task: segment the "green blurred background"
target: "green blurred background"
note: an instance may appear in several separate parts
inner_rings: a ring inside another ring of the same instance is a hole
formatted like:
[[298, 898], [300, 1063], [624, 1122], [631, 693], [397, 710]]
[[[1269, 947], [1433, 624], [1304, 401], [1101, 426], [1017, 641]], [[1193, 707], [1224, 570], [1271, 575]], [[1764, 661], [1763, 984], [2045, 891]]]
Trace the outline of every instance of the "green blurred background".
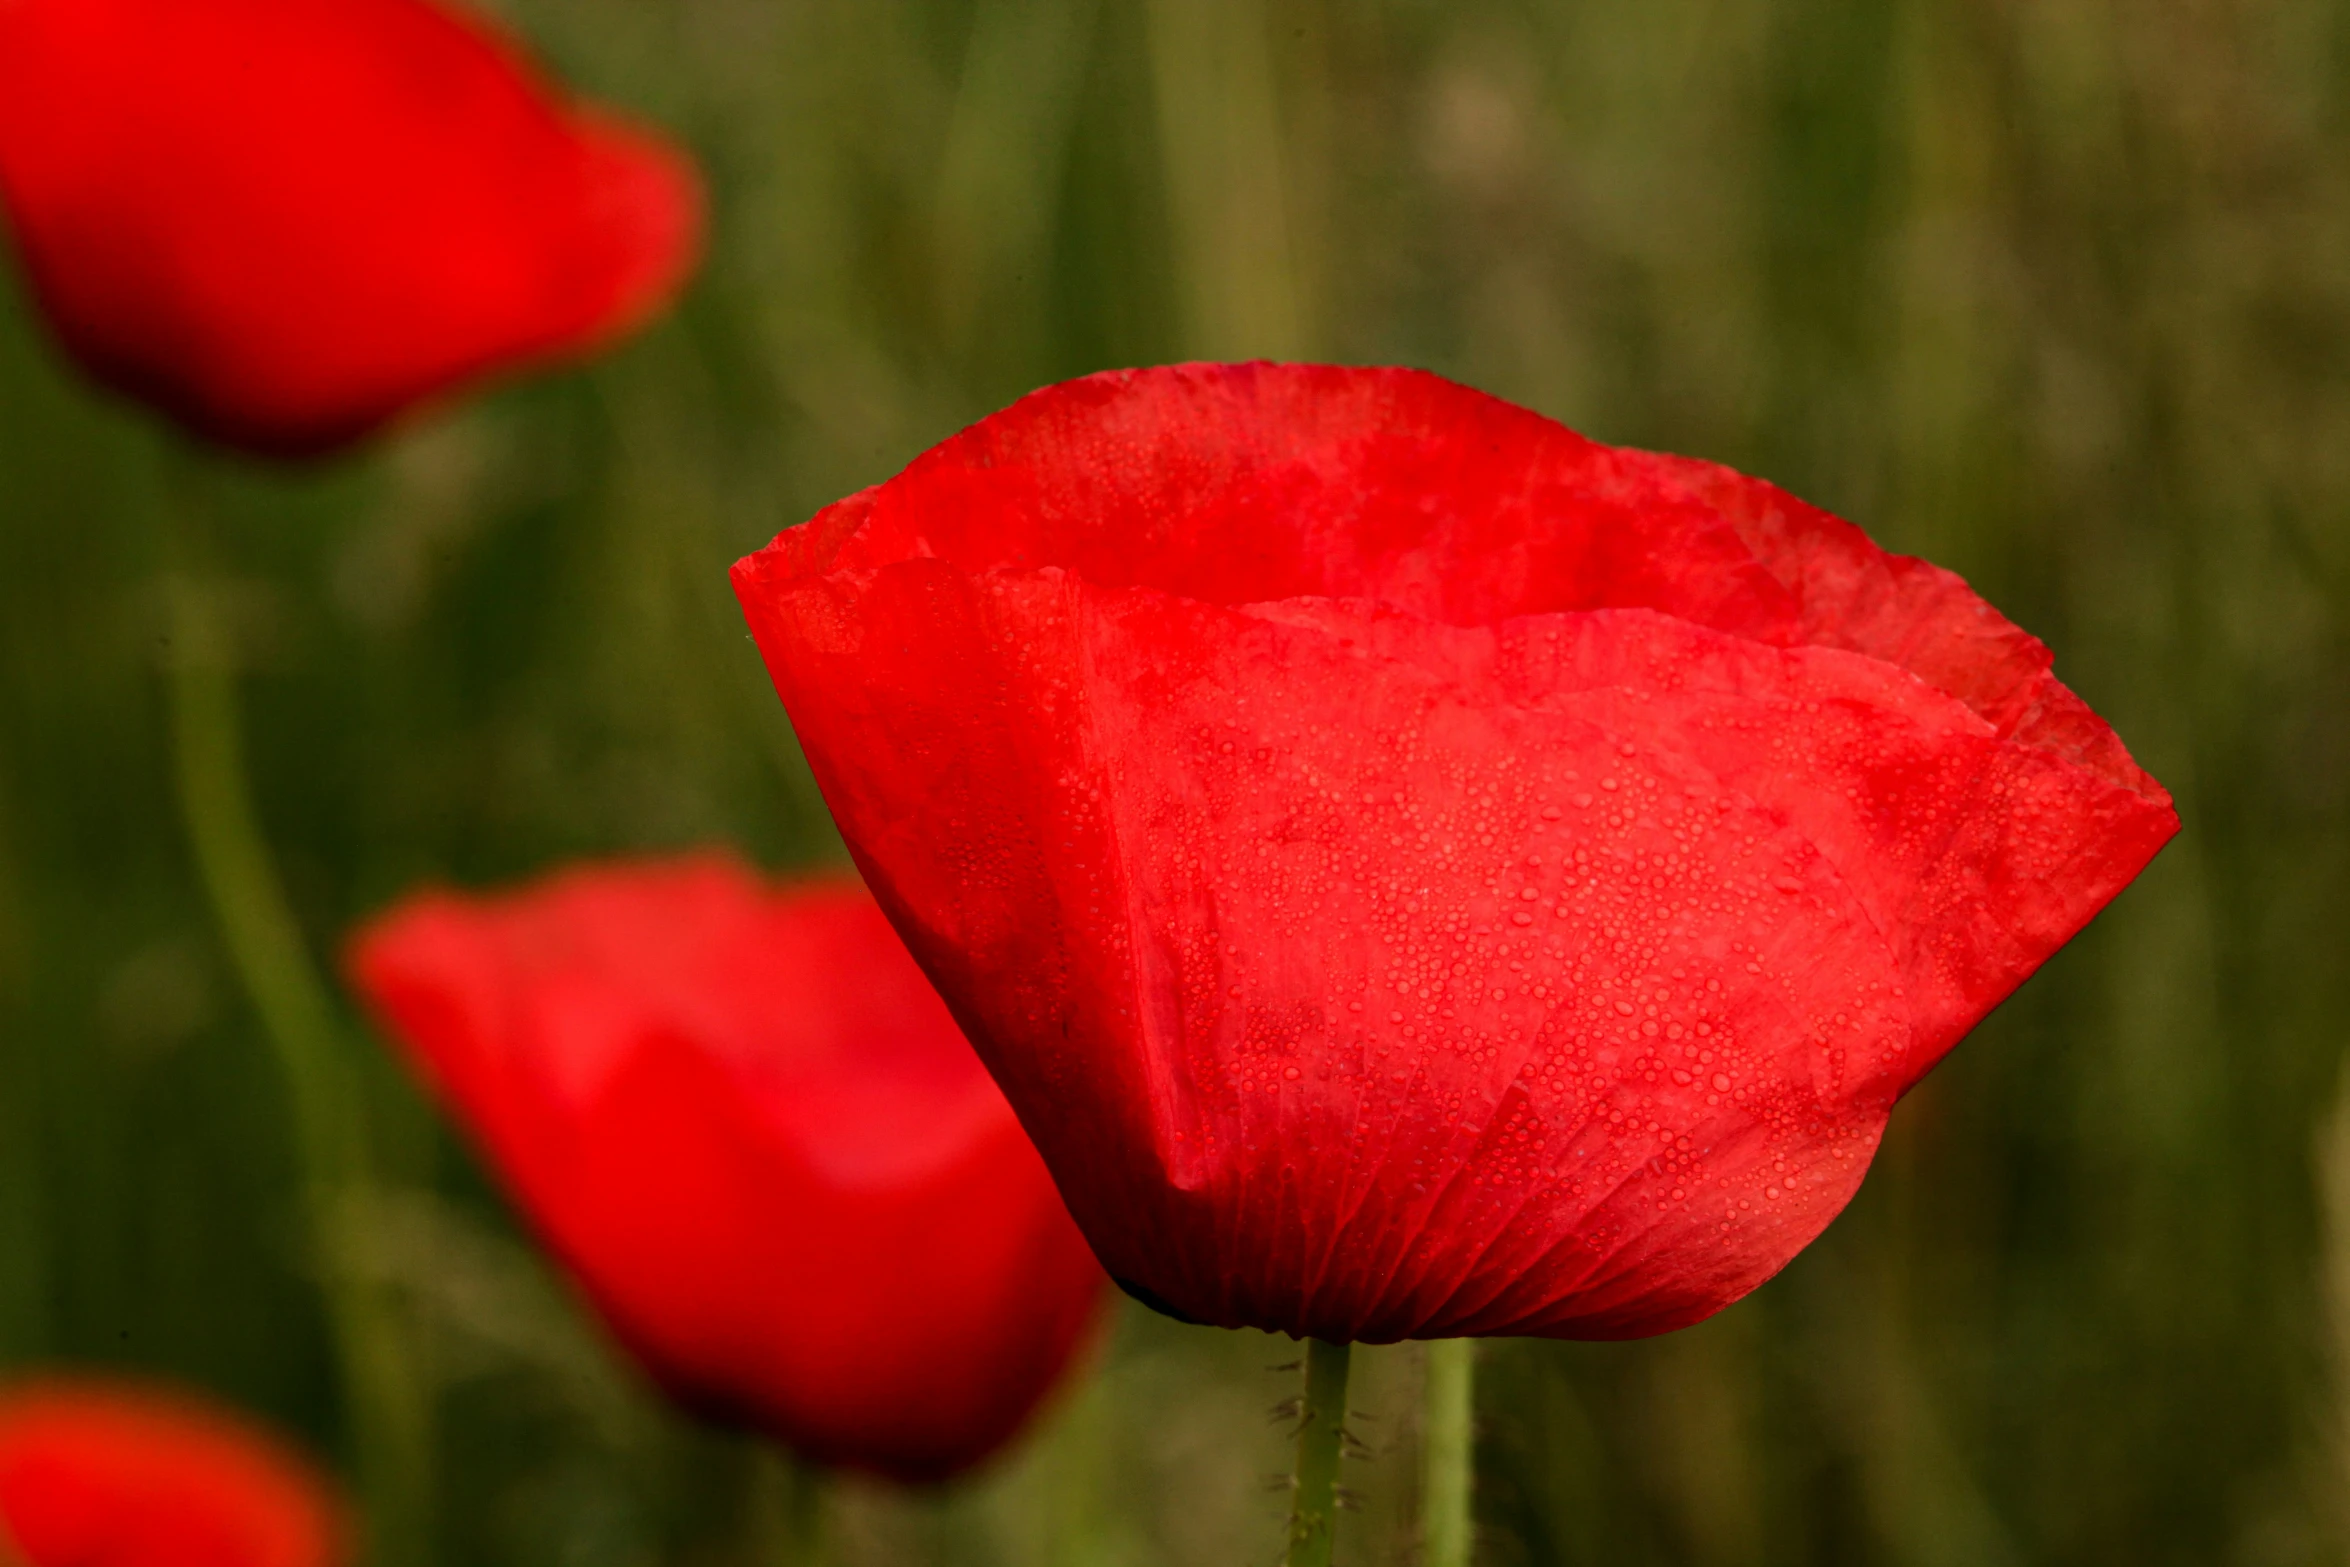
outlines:
[[[0, 1362], [136, 1367], [218, 1390], [349, 1462], [279, 1076], [208, 920], [172, 796], [162, 664], [169, 508], [202, 510], [223, 564], [201, 584], [233, 621], [260, 810], [315, 949], [422, 877], [499, 882], [578, 856], [727, 840], [780, 867], [840, 852], [723, 584], [728, 560], [1025, 389], [1107, 365], [1253, 355], [1421, 364], [1529, 404], [1600, 438], [1704, 455], [1765, 475], [1964, 576], [2058, 651], [2058, 667], [2176, 793], [2187, 830], [2147, 875], [1911, 1096], [1853, 1210], [1777, 1281], [1700, 1329], [1635, 1346], [1496, 1342], [1483, 1362], [1481, 1560], [1497, 1564], [2299, 1564], [2350, 1560], [2350, 1139], [2335, 1109], [2350, 976], [2350, 6], [2327, 0], [674, 0], [515, 0], [507, 16], [575, 84], [671, 126], [704, 160], [716, 210], [711, 260], [679, 312], [607, 361], [425, 418], [367, 460], [294, 476], [227, 468], [194, 481], [154, 428], [63, 373], [11, 283], [0, 301]], [[417, 1338], [439, 1435], [435, 1562], [557, 1567], [758, 1561], [786, 1482], [749, 1444], [667, 1414], [538, 1263], [462, 1148], [348, 1020], [392, 1190], [346, 1242]], [[844, 1483], [828, 1501], [838, 1565], [1268, 1563], [1277, 1552], [1285, 1341], [1180, 1328], [1130, 1308], [1034, 1440], [974, 1484], [926, 1498]], [[1417, 1361], [1409, 1346], [1365, 1354], [1344, 1564], [1408, 1562]]]

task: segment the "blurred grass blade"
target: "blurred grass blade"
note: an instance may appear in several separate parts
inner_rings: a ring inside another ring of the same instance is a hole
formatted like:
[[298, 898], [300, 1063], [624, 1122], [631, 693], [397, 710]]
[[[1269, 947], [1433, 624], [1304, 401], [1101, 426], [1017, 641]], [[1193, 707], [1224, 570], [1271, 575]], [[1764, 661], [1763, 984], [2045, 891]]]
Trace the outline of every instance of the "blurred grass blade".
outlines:
[[2335, 1515], [2329, 1520], [2345, 1547], [2350, 1550], [2350, 1066], [2341, 1075], [2332, 1106], [2318, 1129], [2314, 1161], [2323, 1222], [2321, 1272], [2332, 1373], [2332, 1400], [2328, 1436], [2333, 1464], [2329, 1493]]
[[169, 668], [175, 771], [186, 829], [224, 944], [278, 1059], [302, 1164], [308, 1237], [322, 1281], [343, 1375], [347, 1416], [358, 1453], [371, 1567], [422, 1567], [429, 1560], [431, 1456], [427, 1395], [384, 1296], [347, 1254], [346, 1221], [372, 1180], [363, 1113], [330, 1000], [279, 883], [252, 807], [227, 635], [202, 583], [183, 578], [174, 584]]
[[1150, 61], [1158, 120], [1158, 137], [1178, 255], [1185, 355], [1213, 359], [1297, 359], [1310, 353], [1309, 313], [1300, 271], [1284, 121], [1276, 85], [1265, 0], [1147, 0]]
[[936, 202], [937, 261], [943, 329], [948, 340], [961, 354], [971, 352], [981, 310], [1021, 276], [1040, 278], [1051, 239], [1079, 88], [1101, 0], [985, 0], [977, 6], [942, 157]]

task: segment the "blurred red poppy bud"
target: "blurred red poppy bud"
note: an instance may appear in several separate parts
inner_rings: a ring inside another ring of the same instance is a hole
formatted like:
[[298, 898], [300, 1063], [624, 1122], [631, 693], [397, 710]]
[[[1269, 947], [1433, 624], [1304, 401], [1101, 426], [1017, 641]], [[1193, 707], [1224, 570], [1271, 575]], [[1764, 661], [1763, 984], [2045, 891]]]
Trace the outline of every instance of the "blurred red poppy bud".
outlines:
[[578, 869], [504, 898], [418, 895], [359, 935], [350, 962], [357, 984], [492, 1161], [511, 1192], [626, 1345], [689, 1408], [766, 1429], [811, 1458], [917, 1482], [941, 1478], [984, 1459], [1017, 1431], [1073, 1356], [1105, 1294], [1104, 1278], [1012, 1112], [864, 888], [838, 876], [768, 890], [731, 860], [707, 858]]
[[506, 369], [579, 355], [639, 323], [673, 295], [698, 249], [699, 185], [684, 158], [642, 132], [560, 101], [484, 21], [415, 0], [0, 0], [0, 192], [33, 292], [63, 344], [97, 379], [156, 406], [203, 436], [268, 455], [313, 455], [359, 438], [412, 405]]
[[1856, 1189], [1897, 1096], [2134, 876], [2177, 826], [2168, 797], [2049, 670], [2050, 654], [1938, 567], [1881, 552], [1860, 531], [1763, 483], [1699, 462], [1600, 446], [1529, 412], [1420, 372], [1246, 364], [1105, 374], [1035, 393], [736, 565], [736, 590], [832, 810], [867, 879], [1018, 1110], [1105, 1265], [1137, 1294], [1193, 1319], [1341, 1340], [1493, 1334], [1626, 1338], [1692, 1324], [1759, 1285], [1817, 1234]]
[[179, 1394], [119, 1382], [63, 1377], [20, 1384], [0, 1393], [0, 1558], [34, 1567], [329, 1567], [346, 1559], [347, 1528], [340, 1504], [308, 1462], [238, 1416]]

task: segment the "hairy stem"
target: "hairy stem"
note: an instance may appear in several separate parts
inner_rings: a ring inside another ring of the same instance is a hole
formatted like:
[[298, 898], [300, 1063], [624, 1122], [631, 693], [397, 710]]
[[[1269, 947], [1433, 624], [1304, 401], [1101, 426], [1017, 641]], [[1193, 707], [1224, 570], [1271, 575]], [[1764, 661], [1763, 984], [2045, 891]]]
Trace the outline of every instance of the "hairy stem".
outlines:
[[1475, 1340], [1463, 1338], [1431, 1341], [1426, 1347], [1425, 1413], [1423, 1447], [1422, 1528], [1424, 1567], [1468, 1567], [1471, 1555], [1474, 1442], [1473, 1433]]
[[1308, 1342], [1305, 1392], [1297, 1438], [1294, 1503], [1289, 1528], [1287, 1567], [1330, 1567], [1335, 1531], [1335, 1491], [1352, 1345], [1330, 1343], [1316, 1339]]

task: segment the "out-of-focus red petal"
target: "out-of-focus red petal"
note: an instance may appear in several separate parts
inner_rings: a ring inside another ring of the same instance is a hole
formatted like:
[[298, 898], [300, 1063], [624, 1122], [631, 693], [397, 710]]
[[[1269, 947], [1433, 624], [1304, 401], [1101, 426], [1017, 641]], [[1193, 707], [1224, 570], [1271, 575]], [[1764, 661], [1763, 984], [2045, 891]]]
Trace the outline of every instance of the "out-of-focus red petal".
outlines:
[[573, 118], [583, 155], [583, 226], [597, 241], [582, 250], [600, 261], [582, 269], [586, 284], [570, 330], [557, 335], [550, 348], [582, 353], [636, 330], [670, 303], [700, 260], [705, 214], [702, 188], [695, 168], [674, 145], [627, 122], [585, 110]]
[[1007, 1441], [1050, 1387], [1085, 1333], [1101, 1294], [1100, 1272], [1013, 1115], [867, 893], [843, 879], [772, 893], [730, 861], [710, 859], [580, 870], [514, 897], [486, 902], [428, 893], [371, 930], [353, 948], [356, 980], [487, 1152], [506, 1183], [619, 1335], [667, 1387], [692, 1407], [773, 1430], [812, 1458], [924, 1481], [970, 1466]]
[[423, 0], [13, 0], [0, 10], [0, 192], [35, 294], [62, 342], [98, 377], [216, 440], [278, 456], [317, 452], [354, 440], [410, 406], [500, 371], [582, 353], [647, 317], [682, 281], [698, 251], [699, 185], [681, 156], [648, 136], [560, 102], [503, 39], [477, 21]]
[[55, 1376], [0, 1391], [0, 1553], [31, 1567], [330, 1567], [346, 1559], [348, 1533], [340, 1504], [308, 1464], [273, 1438], [227, 1412], [177, 1393], [107, 1380]]

